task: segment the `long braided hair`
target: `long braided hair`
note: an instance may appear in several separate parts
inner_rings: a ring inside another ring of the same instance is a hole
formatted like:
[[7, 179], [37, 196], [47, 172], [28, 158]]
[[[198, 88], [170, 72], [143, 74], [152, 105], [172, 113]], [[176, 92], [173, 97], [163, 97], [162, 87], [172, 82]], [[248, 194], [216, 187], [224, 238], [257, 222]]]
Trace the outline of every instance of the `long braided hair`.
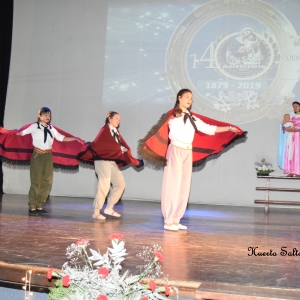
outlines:
[[[182, 109], [180, 108], [179, 107], [179, 97], [180, 97], [184, 96], [182, 95], [188, 92], [192, 93], [192, 91], [188, 89], [181, 89], [177, 94], [176, 101], [174, 107], [176, 109], [174, 113], [175, 118], [176, 117], [180, 117], [182, 113]], [[188, 110], [192, 109], [190, 108], [192, 107], [188, 108]]]

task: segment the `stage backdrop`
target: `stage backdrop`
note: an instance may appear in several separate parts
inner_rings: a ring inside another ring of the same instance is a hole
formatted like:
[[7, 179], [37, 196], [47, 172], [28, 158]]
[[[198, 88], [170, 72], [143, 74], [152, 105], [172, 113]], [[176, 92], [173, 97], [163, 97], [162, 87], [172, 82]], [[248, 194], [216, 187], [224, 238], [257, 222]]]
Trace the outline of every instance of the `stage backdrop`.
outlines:
[[[189, 202], [252, 206], [255, 198], [264, 198], [264, 193], [256, 192], [254, 187], [265, 184], [264, 180], [257, 180], [253, 163], [263, 158], [272, 163], [278, 175], [283, 173], [277, 166], [277, 143], [280, 124], [283, 114], [291, 112], [291, 102], [300, 97], [299, 76], [300, 67], [299, 16], [300, 4], [297, 0], [283, 1], [224, 1], [220, 0], [208, 1], [153, 0], [149, 1], [127, 0], [102, 1], [60, 0], [15, 0], [11, 66], [4, 127], [11, 129], [35, 121], [38, 109], [42, 106], [49, 106], [53, 113], [52, 124], [91, 142], [104, 122], [106, 113], [110, 110], [118, 111], [121, 116], [120, 131], [136, 155], [137, 141], [142, 138], [163, 113], [174, 106], [176, 93], [182, 88], [192, 89], [194, 96], [193, 112], [237, 124], [249, 133], [247, 141], [207, 160], [205, 164], [194, 170]], [[146, 166], [141, 172], [130, 168], [123, 171], [127, 183], [123, 199], [138, 199], [159, 201], [163, 171]], [[78, 173], [55, 172], [51, 195], [86, 197], [94, 197], [97, 183], [93, 170], [81, 167]], [[29, 188], [29, 170], [5, 166], [4, 171], [4, 192], [26, 194]], [[297, 199], [296, 194], [271, 194], [273, 199]], [[296, 182], [274, 182], [274, 186], [283, 185], [296, 187]]]

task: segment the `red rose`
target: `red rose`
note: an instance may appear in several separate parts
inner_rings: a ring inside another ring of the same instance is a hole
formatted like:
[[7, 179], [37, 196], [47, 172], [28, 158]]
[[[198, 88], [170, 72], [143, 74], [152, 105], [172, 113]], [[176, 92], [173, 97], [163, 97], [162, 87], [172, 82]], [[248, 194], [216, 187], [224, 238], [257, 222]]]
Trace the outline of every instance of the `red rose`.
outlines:
[[70, 284], [70, 275], [65, 275], [62, 279], [62, 283], [64, 287], [68, 287]]
[[161, 252], [157, 251], [154, 253], [156, 262], [158, 260], [162, 262], [164, 259], [164, 258]]
[[52, 275], [54, 268], [49, 268], [49, 269], [47, 273], [47, 277], [50, 281], [52, 279]]
[[108, 300], [107, 296], [103, 295], [99, 295], [96, 300]]
[[145, 296], [140, 299], [141, 300], [148, 300], [150, 299], [146, 296]]
[[150, 288], [152, 292], [154, 292], [156, 288], [156, 283], [152, 280], [150, 280], [149, 285]]
[[104, 267], [102, 267], [98, 269], [98, 273], [102, 278], [106, 278], [108, 275], [110, 271], [106, 268]]
[[86, 246], [89, 242], [90, 241], [86, 239], [82, 239], [82, 240], [77, 241], [76, 246]]
[[123, 235], [120, 233], [114, 233], [110, 235], [110, 239], [115, 241], [117, 243], [123, 239]]
[[165, 290], [165, 295], [168, 296], [169, 296], [170, 292], [170, 289], [168, 285], [166, 284], [164, 284]]

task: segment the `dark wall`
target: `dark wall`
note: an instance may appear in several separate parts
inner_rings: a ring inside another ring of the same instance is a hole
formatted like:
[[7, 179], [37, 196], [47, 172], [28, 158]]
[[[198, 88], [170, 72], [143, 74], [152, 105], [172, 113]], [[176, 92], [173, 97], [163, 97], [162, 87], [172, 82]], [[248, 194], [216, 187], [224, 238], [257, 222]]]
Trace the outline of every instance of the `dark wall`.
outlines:
[[[0, 64], [0, 126], [4, 127], [4, 119], [5, 107], [7, 91], [9, 72], [10, 61], [11, 51], [12, 35], [13, 19], [13, 0], [1, 0], [0, 3]], [[0, 162], [0, 193], [3, 194], [3, 181], [2, 162]]]

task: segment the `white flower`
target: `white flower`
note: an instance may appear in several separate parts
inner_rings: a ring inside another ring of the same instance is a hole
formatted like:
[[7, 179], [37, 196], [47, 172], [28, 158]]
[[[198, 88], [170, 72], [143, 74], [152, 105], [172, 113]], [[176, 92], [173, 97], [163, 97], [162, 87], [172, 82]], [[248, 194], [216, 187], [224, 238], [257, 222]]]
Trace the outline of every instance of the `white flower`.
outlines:
[[255, 162], [254, 164], [255, 168], [257, 171], [257, 173], [266, 174], [273, 172], [274, 170], [271, 163], [266, 162], [266, 160], [264, 159], [262, 159], [261, 162]]

